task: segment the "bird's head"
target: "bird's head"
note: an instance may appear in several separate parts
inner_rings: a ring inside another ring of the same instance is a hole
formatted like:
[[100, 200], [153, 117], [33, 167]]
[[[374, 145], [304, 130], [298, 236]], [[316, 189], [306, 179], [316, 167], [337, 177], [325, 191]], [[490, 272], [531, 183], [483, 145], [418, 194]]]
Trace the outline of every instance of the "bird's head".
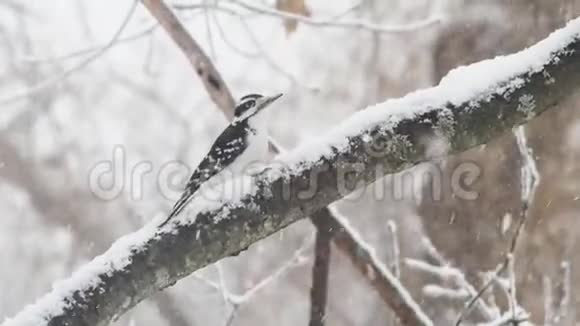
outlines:
[[257, 94], [250, 94], [242, 97], [237, 105], [235, 109], [234, 118], [234, 123], [247, 119], [257, 114], [272, 103], [283, 95], [282, 93], [272, 96], [264, 96]]

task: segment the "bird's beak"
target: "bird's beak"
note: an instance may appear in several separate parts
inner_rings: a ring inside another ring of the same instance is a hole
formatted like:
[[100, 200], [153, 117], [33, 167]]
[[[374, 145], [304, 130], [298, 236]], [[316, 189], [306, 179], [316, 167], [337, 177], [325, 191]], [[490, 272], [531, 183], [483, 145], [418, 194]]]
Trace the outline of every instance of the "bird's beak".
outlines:
[[267, 97], [262, 98], [262, 103], [259, 108], [261, 110], [268, 106], [273, 102], [279, 98], [284, 94], [280, 93], [273, 96]]

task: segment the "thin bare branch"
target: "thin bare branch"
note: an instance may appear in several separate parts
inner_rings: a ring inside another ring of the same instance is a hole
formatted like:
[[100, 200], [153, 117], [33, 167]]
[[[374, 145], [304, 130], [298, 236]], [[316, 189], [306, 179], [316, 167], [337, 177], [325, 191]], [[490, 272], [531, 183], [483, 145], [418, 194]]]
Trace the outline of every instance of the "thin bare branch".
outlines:
[[64, 71], [58, 75], [43, 81], [30, 88], [25, 89], [20, 92], [1, 98], [0, 99], [0, 104], [8, 104], [15, 101], [23, 99], [36, 94], [48, 88], [56, 86], [63, 81], [76, 72], [81, 70], [100, 57], [116, 43], [129, 22], [135, 11], [137, 4], [137, 0], [134, 0], [133, 3], [125, 16], [121, 24], [110, 40], [101, 48], [74, 66]]
[[401, 278], [401, 270], [400, 265], [401, 261], [400, 257], [400, 253], [397, 224], [393, 220], [389, 220], [387, 225], [390, 237], [391, 237], [391, 248], [392, 254], [391, 269], [396, 278]]
[[[400, 253], [399, 241], [398, 234], [398, 230], [396, 222], [393, 220], [389, 220], [387, 223], [387, 227], [391, 240], [391, 269], [393, 274], [397, 279], [401, 279], [401, 269], [400, 262], [401, 264]], [[397, 326], [398, 322], [395, 315], [391, 313], [390, 319], [390, 324], [393, 326]]]
[[516, 283], [515, 260], [515, 256], [512, 254], [508, 254], [507, 257], [508, 262], [507, 267], [507, 277], [509, 286], [508, 287], [508, 302], [510, 310], [511, 311], [513, 320], [516, 320], [516, 316], [519, 309], [520, 308], [517, 301], [517, 288]]
[[243, 27], [261, 56], [268, 65], [273, 69], [281, 74], [285, 77], [291, 82], [304, 88], [308, 88], [298, 81], [297, 78], [292, 74], [279, 65], [267, 52], [262, 45], [251, 28], [245, 20], [241, 19], [240, 21]]
[[543, 290], [544, 304], [544, 326], [552, 326], [555, 314], [554, 311], [554, 305], [553, 290], [552, 283], [550, 277], [544, 275], [542, 279]]
[[[540, 177], [533, 155], [533, 151], [527, 144], [524, 126], [519, 126], [515, 131], [518, 148], [522, 157], [521, 180], [521, 198], [522, 204], [519, 221], [509, 247], [505, 258], [503, 262], [497, 266], [496, 270], [492, 274], [490, 280], [481, 288], [475, 297], [466, 304], [465, 308], [461, 313], [457, 319], [456, 326], [460, 325], [468, 312], [470, 311], [474, 304], [491, 286], [498, 277], [507, 270], [511, 277], [512, 284], [510, 288], [511, 297], [510, 300], [512, 304], [516, 301], [515, 296], [515, 270], [513, 270], [513, 262], [518, 243], [524, 228], [528, 215]], [[513, 319], [521, 311], [516, 311], [515, 305], [512, 310]], [[522, 96], [518, 101], [520, 102], [518, 107], [522, 107], [522, 100], [526, 96]]]
[[301, 246], [296, 250], [291, 258], [277, 269], [276, 271], [269, 276], [263, 279], [259, 282], [253, 287], [244, 293], [240, 295], [232, 295], [231, 299], [233, 303], [239, 305], [249, 300], [271, 283], [290, 271], [293, 268], [300, 265], [305, 261], [304, 257], [307, 251], [312, 245], [314, 238], [312, 237], [307, 237]]
[[59, 61], [64, 61], [100, 51], [105, 48], [109, 47], [109, 49], [114, 47], [117, 45], [136, 40], [152, 33], [159, 25], [156, 23], [140, 31], [124, 37], [120, 37], [112, 44], [108, 46], [108, 41], [104, 43], [92, 45], [87, 47], [75, 50], [59, 55], [43, 57], [33, 56], [25, 56], [18, 59], [21, 62], [25, 64], [53, 63]]
[[187, 31], [170, 9], [162, 0], [140, 0], [161, 25], [186, 56], [197, 74], [201, 79], [206, 90], [212, 100], [217, 106], [229, 119], [233, 119], [233, 109], [235, 106], [235, 101], [230, 91], [219, 73], [209, 58], [198, 44]]
[[558, 305], [558, 313], [557, 318], [558, 322], [566, 322], [566, 318], [570, 313], [572, 293], [573, 290], [572, 279], [571, 265], [569, 261], [564, 261], [561, 263], [562, 277], [562, 293], [561, 298]]
[[[405, 261], [406, 266], [415, 270], [421, 271], [438, 278], [443, 281], [449, 282], [459, 289], [456, 291], [459, 293], [465, 292], [469, 295], [468, 299], [474, 299], [473, 308], [479, 317], [485, 321], [491, 322], [493, 320], [497, 317], [494, 312], [478, 294], [478, 292], [472, 284], [468, 282], [463, 272], [456, 268], [451, 266], [441, 258], [437, 262], [441, 265], [433, 265], [423, 261], [407, 258]], [[439, 254], [434, 247], [430, 248], [436, 256], [440, 257]], [[459, 298], [458, 294], [455, 298]]]
[[323, 19], [313, 18], [288, 12], [282, 11], [272, 8], [256, 5], [248, 1], [238, 0], [227, 0], [247, 10], [269, 16], [286, 20], [293, 20], [305, 24], [320, 27], [328, 27], [365, 30], [384, 33], [400, 33], [413, 32], [431, 27], [441, 22], [441, 19], [437, 17], [409, 24], [397, 26], [387, 26], [370, 23], [366, 21], [345, 21]]
[[251, 288], [241, 294], [235, 294], [231, 292], [225, 287], [224, 282], [220, 279], [219, 283], [207, 279], [197, 274], [193, 274], [193, 276], [208, 286], [220, 292], [225, 300], [231, 307], [231, 311], [228, 315], [225, 325], [231, 325], [235, 319], [237, 312], [241, 306], [248, 303], [262, 290], [289, 272], [295, 267], [301, 265], [304, 261], [303, 257], [311, 246], [313, 241], [313, 237], [308, 237], [303, 243], [294, 253], [290, 259], [284, 263], [270, 275], [262, 279]]
[[348, 253], [348, 256], [356, 268], [367, 277], [371, 284], [378, 292], [383, 301], [389, 305], [402, 325], [434, 325], [430, 319], [395, 276], [391, 272], [380, 260], [377, 256], [373, 248], [366, 243], [353, 227], [349, 226], [347, 220], [335, 211], [333, 213], [334, 218], [328, 223], [336, 223], [331, 227], [337, 230], [334, 238], [337, 245], [344, 252]]

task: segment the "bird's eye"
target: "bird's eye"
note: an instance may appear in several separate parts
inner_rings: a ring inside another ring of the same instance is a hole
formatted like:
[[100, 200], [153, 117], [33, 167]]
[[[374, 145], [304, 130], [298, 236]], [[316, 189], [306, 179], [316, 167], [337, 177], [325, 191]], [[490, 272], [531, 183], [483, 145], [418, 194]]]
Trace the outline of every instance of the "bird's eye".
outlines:
[[255, 105], [255, 101], [253, 100], [251, 100], [247, 102], [246, 106], [248, 109], [254, 106]]

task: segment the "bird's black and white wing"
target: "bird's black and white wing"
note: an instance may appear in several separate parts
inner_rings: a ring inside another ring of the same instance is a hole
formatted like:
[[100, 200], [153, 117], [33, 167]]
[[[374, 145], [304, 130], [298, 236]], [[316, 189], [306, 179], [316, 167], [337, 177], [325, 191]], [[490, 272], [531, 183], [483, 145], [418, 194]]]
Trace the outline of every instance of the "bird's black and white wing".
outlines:
[[171, 212], [167, 218], [160, 226], [164, 225], [173, 217], [179, 214], [192, 198], [196, 191], [200, 188], [202, 184], [218, 174], [231, 164], [247, 147], [247, 138], [248, 124], [243, 121], [236, 124], [230, 124], [216, 140], [205, 157], [200, 163], [189, 179], [184, 192], [178, 201], [174, 205]]

